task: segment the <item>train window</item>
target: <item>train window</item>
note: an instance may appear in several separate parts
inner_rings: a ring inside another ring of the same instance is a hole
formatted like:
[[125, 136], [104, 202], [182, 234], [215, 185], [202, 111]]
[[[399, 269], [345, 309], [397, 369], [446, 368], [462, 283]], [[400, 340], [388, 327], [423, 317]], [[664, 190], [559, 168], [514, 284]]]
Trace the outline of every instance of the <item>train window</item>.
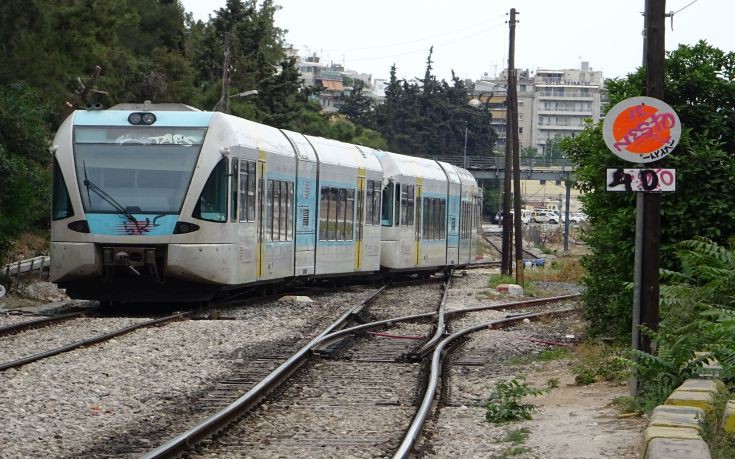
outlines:
[[283, 181], [280, 181], [280, 192], [279, 221], [280, 219], [279, 228], [279, 240], [283, 241], [287, 240], [288, 228], [287, 230], [288, 214], [288, 191], [287, 182]]
[[373, 198], [374, 194], [374, 189], [375, 181], [371, 180], [367, 180], [366, 188], [365, 217], [366, 224], [372, 224], [373, 220], [374, 210], [374, 202]]
[[319, 233], [319, 240], [327, 240], [328, 236], [329, 207], [330, 203], [329, 198], [329, 187], [321, 187], [320, 206]]
[[411, 226], [414, 224], [415, 206], [415, 185], [406, 186], [407, 190], [407, 225]]
[[326, 240], [347, 241], [353, 239], [354, 221], [355, 190], [342, 188], [330, 187], [321, 187], [320, 213], [319, 230], [319, 240]]
[[293, 240], [293, 221], [294, 195], [294, 183], [290, 181], [287, 184], [287, 197], [286, 218], [287, 232], [286, 237], [289, 241]]
[[197, 202], [192, 217], [203, 220], [217, 222], [226, 222], [227, 218], [227, 161], [223, 158], [215, 167], [208, 179]]
[[230, 222], [237, 222], [238, 200], [238, 196], [239, 192], [238, 187], [238, 158], [232, 158], [231, 163], [231, 169], [230, 173], [231, 181], [231, 215]]
[[372, 202], [373, 211], [371, 223], [375, 225], [380, 225], [381, 192], [381, 182], [377, 181], [374, 181], [373, 189]]
[[345, 236], [344, 240], [353, 240], [354, 216], [355, 194], [355, 189], [346, 189], [346, 197], [347, 197], [345, 209], [345, 221], [344, 234]]
[[347, 210], [346, 201], [346, 189], [340, 187], [338, 190], [337, 212], [337, 216], [336, 223], [337, 231], [335, 239], [338, 240], [345, 240], [345, 223]]
[[65, 183], [64, 178], [57, 160], [54, 157], [53, 164], [53, 187], [52, 210], [52, 220], [57, 220], [70, 217], [74, 215], [67, 187]]
[[256, 161], [251, 161], [241, 160], [239, 168], [239, 213], [239, 222], [250, 222], [255, 221], [255, 201], [256, 179]]
[[405, 227], [408, 223], [408, 190], [409, 186], [404, 185], [400, 187], [400, 212], [401, 210], [400, 217], [400, 225]]
[[338, 189], [334, 187], [330, 187], [330, 192], [329, 196], [330, 202], [330, 208], [328, 228], [328, 240], [337, 240], [337, 236], [338, 232], [337, 227], [338, 216], [340, 215], [341, 207], [340, 202], [338, 198]]
[[433, 198], [424, 198], [423, 203], [423, 218], [422, 227], [423, 239], [427, 240], [432, 239], [431, 234], [431, 224], [430, 226], [431, 218], [431, 203], [433, 202]]
[[266, 221], [266, 238], [269, 242], [273, 240], [274, 208], [273, 195], [274, 197], [274, 181], [270, 178], [267, 182], [266, 200], [267, 204]]
[[446, 199], [440, 199], [440, 209], [439, 213], [440, 223], [440, 239], [446, 239]]
[[248, 221], [255, 221], [256, 211], [255, 213], [256, 203], [256, 161], [248, 161], [248, 175], [247, 198], [247, 217]]
[[393, 226], [393, 215], [394, 211], [393, 207], [394, 199], [394, 183], [388, 183], [383, 189], [383, 197], [381, 211], [381, 222], [382, 226]]

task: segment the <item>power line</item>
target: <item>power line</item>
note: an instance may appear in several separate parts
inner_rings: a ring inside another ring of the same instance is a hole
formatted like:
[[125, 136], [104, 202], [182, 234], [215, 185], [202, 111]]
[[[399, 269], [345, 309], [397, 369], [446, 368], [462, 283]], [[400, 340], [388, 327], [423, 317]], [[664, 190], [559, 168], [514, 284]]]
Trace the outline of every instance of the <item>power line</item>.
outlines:
[[674, 15], [682, 11], [698, 1], [700, 0], [694, 0], [688, 4], [687, 5], [672, 13], [670, 14]]
[[[482, 22], [467, 26], [457, 29], [434, 35], [402, 42], [392, 43], [362, 47], [350, 48], [319, 48], [323, 51], [336, 52], [359, 51], [384, 48], [388, 48], [405, 45], [426, 41], [462, 32], [481, 26], [486, 26], [488, 22], [504, 17], [505, 13], [497, 16], [486, 19]], [[483, 29], [477, 33], [480, 33], [489, 29]]]
[[[368, 57], [358, 58], [349, 58], [348, 61], [368, 61], [384, 59], [420, 53], [427, 52], [426, 47], [398, 53], [393, 53], [386, 55]], [[452, 40], [434, 45], [435, 48], [438, 48], [466, 40], [497, 28], [504, 25], [504, 23], [498, 23], [493, 26], [465, 36]]]

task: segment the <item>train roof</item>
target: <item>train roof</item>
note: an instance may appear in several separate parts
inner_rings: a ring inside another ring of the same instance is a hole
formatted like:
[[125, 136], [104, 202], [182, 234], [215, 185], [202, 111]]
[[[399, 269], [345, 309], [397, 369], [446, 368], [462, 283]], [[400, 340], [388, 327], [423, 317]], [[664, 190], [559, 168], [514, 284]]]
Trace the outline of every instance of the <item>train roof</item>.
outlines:
[[372, 170], [379, 171], [383, 170], [381, 163], [378, 159], [373, 150], [334, 140], [320, 137], [304, 136], [316, 151], [320, 163], [331, 164], [350, 167], [361, 167]]
[[447, 181], [447, 175], [442, 168], [436, 161], [424, 158], [404, 155], [389, 152], [379, 151], [378, 156], [383, 167], [385, 176], [394, 176], [417, 177], [426, 180], [430, 180]]
[[449, 163], [441, 161], [437, 161], [447, 173], [453, 183], [460, 183], [464, 186], [476, 187], [478, 186], [475, 178], [469, 171], [465, 169]]
[[208, 140], [230, 146], [239, 146], [258, 150], [262, 150], [286, 156], [296, 156], [292, 145], [279, 129], [234, 116], [215, 112], [212, 117], [208, 134]]

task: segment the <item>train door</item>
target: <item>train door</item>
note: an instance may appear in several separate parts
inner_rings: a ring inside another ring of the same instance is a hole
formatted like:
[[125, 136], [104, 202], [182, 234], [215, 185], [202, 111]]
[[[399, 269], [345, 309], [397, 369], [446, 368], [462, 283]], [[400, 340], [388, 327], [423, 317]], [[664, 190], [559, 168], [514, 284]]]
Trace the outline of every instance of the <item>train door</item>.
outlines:
[[415, 198], [415, 216], [414, 220], [415, 230], [415, 249], [416, 255], [415, 262], [416, 266], [421, 265], [421, 241], [422, 237], [421, 233], [422, 221], [422, 183], [420, 179], [417, 179]]
[[364, 216], [365, 187], [366, 181], [364, 168], [359, 168], [358, 172], [357, 189], [357, 215], [355, 219], [356, 224], [355, 239], [355, 262], [354, 266], [356, 272], [362, 269], [364, 230], [365, 221]]

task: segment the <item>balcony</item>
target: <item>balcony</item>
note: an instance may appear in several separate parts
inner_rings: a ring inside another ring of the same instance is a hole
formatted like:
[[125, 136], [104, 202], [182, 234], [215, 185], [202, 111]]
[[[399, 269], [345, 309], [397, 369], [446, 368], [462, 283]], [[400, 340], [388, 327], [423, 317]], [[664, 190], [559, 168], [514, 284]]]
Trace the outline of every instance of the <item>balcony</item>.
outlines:
[[570, 100], [570, 99], [590, 101], [593, 100], [596, 93], [583, 93], [579, 91], [566, 91], [562, 93], [555, 91], [538, 91], [537, 93], [540, 99], [557, 100]]

